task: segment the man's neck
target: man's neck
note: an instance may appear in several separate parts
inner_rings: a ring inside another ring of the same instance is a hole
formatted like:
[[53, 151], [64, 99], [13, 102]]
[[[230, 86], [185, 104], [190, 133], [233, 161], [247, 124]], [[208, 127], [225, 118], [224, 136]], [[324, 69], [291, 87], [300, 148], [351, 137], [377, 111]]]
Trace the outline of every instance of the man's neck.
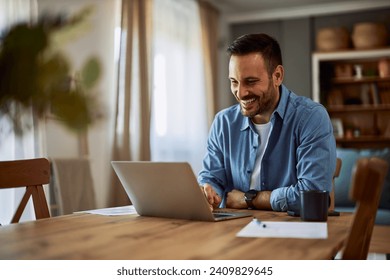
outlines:
[[253, 116], [251, 119], [253, 123], [258, 124], [265, 124], [269, 122], [270, 120], [271, 114], [260, 114]]

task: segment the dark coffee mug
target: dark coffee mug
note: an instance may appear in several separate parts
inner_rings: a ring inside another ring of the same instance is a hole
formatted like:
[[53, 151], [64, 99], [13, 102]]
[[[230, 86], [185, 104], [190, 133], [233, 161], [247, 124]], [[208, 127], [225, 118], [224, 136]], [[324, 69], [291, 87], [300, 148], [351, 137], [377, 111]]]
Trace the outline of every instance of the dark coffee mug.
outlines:
[[300, 208], [301, 206], [300, 212], [301, 220], [306, 221], [324, 222], [327, 221], [328, 214], [329, 200], [329, 192], [324, 190], [306, 190], [308, 191], [300, 190]]

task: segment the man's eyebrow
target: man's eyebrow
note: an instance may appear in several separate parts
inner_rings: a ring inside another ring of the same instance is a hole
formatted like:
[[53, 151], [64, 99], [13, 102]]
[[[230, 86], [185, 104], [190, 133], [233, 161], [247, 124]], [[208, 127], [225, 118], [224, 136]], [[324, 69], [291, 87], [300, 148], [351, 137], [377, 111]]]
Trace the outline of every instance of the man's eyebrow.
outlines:
[[261, 79], [257, 77], [248, 77], [244, 79], [247, 81], [252, 81], [256, 80], [257, 81]]
[[[258, 77], [254, 77], [250, 76], [251, 77], [246, 77], [242, 80], [247, 81], [257, 81], [262, 80]], [[229, 80], [232, 80], [237, 81], [237, 79], [233, 77], [228, 77]]]

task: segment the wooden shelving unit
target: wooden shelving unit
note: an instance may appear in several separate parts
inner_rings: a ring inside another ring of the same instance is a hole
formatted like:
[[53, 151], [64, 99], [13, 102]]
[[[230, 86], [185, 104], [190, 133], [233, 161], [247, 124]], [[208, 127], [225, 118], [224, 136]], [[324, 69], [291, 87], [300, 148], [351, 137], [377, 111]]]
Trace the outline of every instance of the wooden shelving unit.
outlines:
[[312, 69], [313, 99], [326, 107], [335, 127], [335, 134], [337, 145], [341, 147], [360, 148], [377, 148], [390, 147], [390, 76], [381, 77], [378, 70], [378, 61], [385, 59], [390, 59], [390, 48], [385, 49], [358, 51], [347, 51], [320, 53], [314, 53], [312, 56]]

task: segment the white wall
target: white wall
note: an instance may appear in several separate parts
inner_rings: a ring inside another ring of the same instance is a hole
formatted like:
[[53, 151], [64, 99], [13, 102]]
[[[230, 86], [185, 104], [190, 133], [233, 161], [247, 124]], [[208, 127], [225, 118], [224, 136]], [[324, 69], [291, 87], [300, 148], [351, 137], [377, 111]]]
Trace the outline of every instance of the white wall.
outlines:
[[[61, 13], [75, 13], [87, 5], [92, 5], [95, 9], [89, 20], [86, 30], [81, 32], [73, 40], [61, 47], [71, 62], [74, 69], [80, 69], [83, 62], [89, 57], [93, 55], [98, 56], [102, 65], [102, 75], [96, 89], [96, 94], [100, 102], [104, 105], [105, 111], [105, 118], [88, 131], [89, 156], [91, 164], [92, 174], [96, 193], [97, 207], [106, 207], [111, 172], [110, 157], [111, 150], [110, 150], [113, 132], [113, 114], [112, 109], [115, 102], [116, 90], [116, 72], [117, 70], [115, 60], [115, 27], [119, 25], [119, 16], [120, 0], [69, 0], [65, 1], [57, 0], [38, 0], [38, 7], [40, 15], [45, 12], [56, 14]], [[46, 147], [46, 156], [56, 158], [64, 158], [79, 157], [79, 152], [78, 139], [76, 135], [70, 132], [54, 121], [50, 121], [46, 123], [45, 135]]]

